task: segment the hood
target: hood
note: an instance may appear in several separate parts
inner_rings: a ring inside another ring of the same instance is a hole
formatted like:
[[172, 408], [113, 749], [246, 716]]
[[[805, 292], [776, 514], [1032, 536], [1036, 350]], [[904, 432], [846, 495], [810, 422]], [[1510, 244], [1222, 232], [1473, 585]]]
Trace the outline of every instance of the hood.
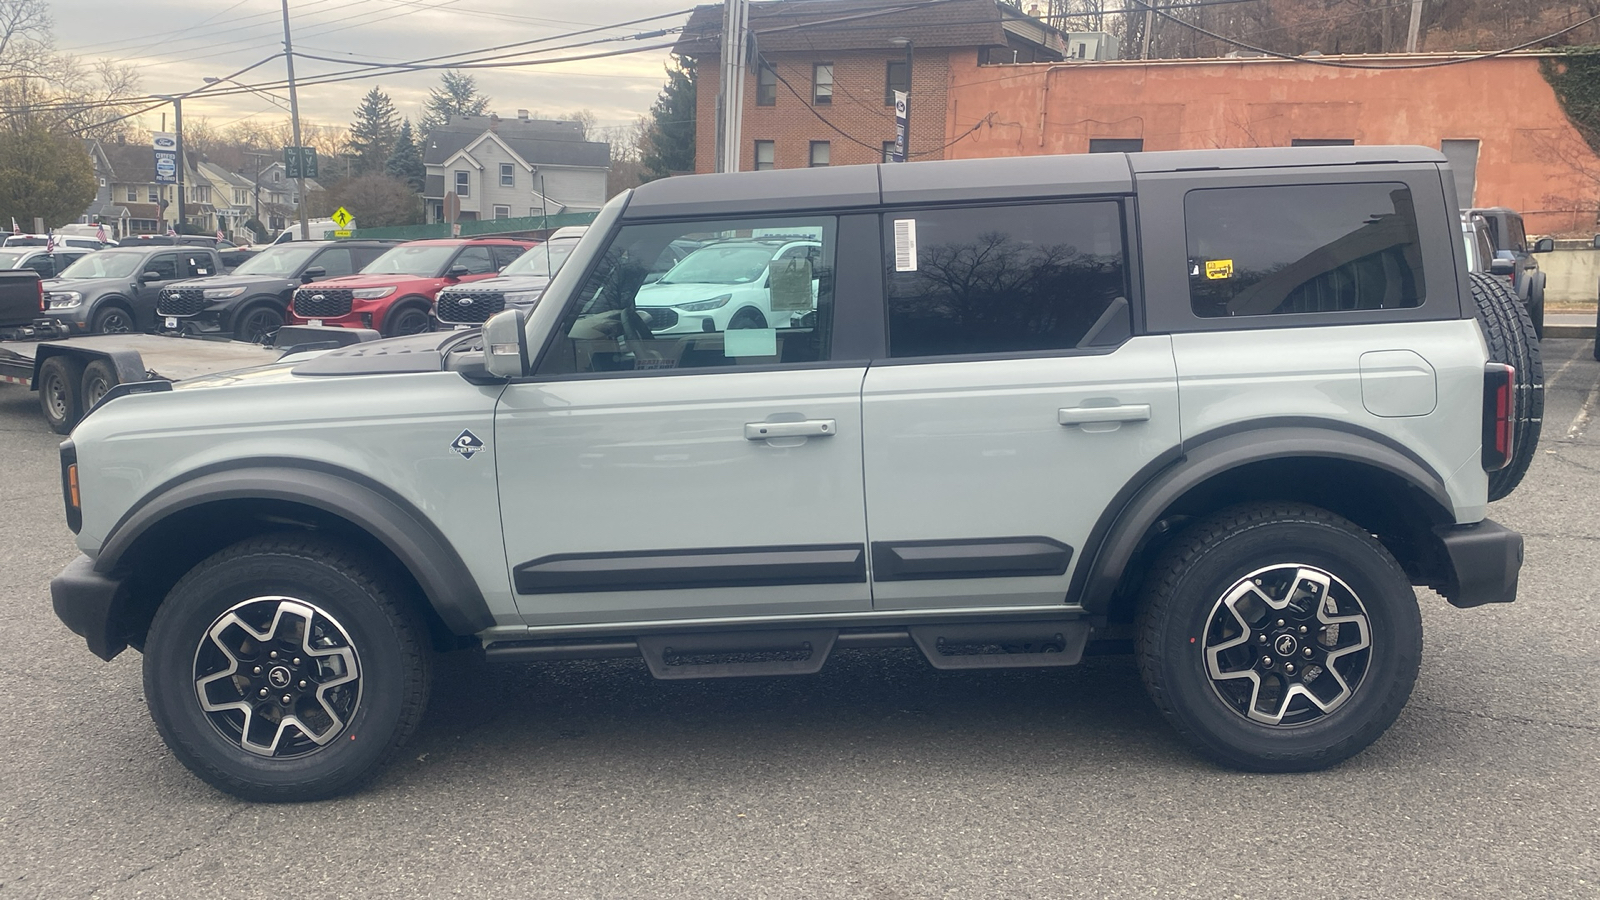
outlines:
[[178, 381], [173, 384], [173, 390], [197, 389], [241, 385], [259, 385], [283, 383], [294, 380], [293, 370], [297, 364], [306, 360], [306, 356], [296, 354], [296, 361], [272, 363], [265, 365], [205, 375]]
[[444, 288], [444, 292], [456, 290], [513, 292], [542, 291], [549, 283], [550, 279], [542, 274], [532, 275], [498, 276], [493, 278], [451, 285]]
[[432, 276], [425, 276], [398, 274], [356, 274], [311, 282], [302, 286], [302, 289], [314, 290], [326, 288], [341, 289], [357, 289], [369, 287], [382, 287], [398, 285], [409, 282], [439, 280]]
[[119, 285], [133, 282], [131, 278], [108, 278], [45, 279], [41, 282], [43, 291], [47, 293], [59, 291], [69, 291], [86, 292], [104, 289], [109, 285]]
[[442, 369], [447, 345], [471, 338], [460, 332], [433, 332], [355, 344], [332, 350], [307, 351], [269, 364], [190, 378], [174, 383], [174, 390], [215, 388], [242, 385], [262, 385], [288, 383], [309, 376], [344, 376], [436, 372]]
[[641, 307], [664, 307], [675, 306], [702, 301], [748, 289], [751, 285], [740, 285], [699, 283], [663, 284], [659, 282], [642, 286], [637, 293], [635, 305]]
[[288, 286], [299, 286], [298, 279], [261, 275], [218, 275], [170, 282], [163, 289], [213, 289], [237, 287], [271, 287], [275, 289]]

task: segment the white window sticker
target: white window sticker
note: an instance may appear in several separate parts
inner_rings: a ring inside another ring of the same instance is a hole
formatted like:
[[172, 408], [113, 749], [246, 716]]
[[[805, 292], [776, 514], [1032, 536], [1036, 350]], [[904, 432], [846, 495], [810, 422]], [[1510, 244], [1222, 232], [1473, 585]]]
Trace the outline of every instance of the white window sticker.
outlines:
[[776, 329], [734, 329], [724, 333], [725, 357], [764, 357], [777, 355]]
[[895, 249], [895, 272], [917, 272], [916, 219], [897, 219], [893, 221]]

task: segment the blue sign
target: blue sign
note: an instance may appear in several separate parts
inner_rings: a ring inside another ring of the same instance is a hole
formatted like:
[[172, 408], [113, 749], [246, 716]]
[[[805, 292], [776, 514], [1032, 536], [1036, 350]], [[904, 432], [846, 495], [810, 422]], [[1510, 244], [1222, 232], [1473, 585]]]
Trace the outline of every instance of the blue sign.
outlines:
[[177, 184], [177, 156], [175, 151], [156, 150], [155, 155], [155, 168], [156, 182], [164, 184]]
[[896, 126], [894, 148], [891, 157], [891, 162], [904, 162], [908, 159], [909, 127], [909, 92], [894, 91], [895, 107], [895, 122]]

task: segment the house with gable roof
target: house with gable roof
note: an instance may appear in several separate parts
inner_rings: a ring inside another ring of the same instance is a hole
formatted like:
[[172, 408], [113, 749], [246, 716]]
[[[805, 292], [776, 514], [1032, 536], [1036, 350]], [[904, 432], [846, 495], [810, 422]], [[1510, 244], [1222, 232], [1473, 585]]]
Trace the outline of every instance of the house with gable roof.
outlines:
[[502, 119], [495, 115], [483, 117], [456, 117], [426, 135], [423, 146], [426, 175], [424, 194], [428, 223], [445, 222], [445, 196], [452, 192], [460, 201], [460, 221], [596, 211], [605, 203], [610, 157], [609, 143], [585, 140], [580, 123], [529, 118], [527, 110], [518, 110], [517, 119]]

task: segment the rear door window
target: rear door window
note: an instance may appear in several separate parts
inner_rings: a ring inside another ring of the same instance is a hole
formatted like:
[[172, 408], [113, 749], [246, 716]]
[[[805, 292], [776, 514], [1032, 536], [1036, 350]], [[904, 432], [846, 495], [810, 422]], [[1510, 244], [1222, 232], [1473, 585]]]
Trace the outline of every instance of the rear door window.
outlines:
[[1298, 185], [1191, 190], [1184, 199], [1191, 307], [1196, 316], [1212, 318], [1419, 307], [1425, 295], [1421, 249], [1411, 191], [1401, 183]]
[[885, 214], [883, 223], [886, 252], [889, 353], [891, 358], [1084, 349], [1117, 345], [1131, 334], [1121, 205], [1114, 201], [1079, 202], [910, 211]]

